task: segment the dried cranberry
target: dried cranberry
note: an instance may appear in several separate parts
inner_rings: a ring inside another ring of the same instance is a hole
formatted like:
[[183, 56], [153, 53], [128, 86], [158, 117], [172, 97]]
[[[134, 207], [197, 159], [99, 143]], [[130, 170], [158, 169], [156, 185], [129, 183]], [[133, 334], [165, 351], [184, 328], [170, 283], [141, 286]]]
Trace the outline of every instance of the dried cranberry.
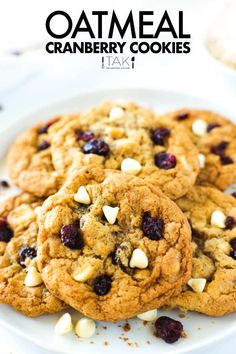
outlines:
[[175, 342], [180, 338], [183, 331], [183, 327], [182, 323], [166, 316], [161, 316], [156, 320], [155, 325], [156, 331], [158, 336], [164, 340], [167, 343], [171, 344]]
[[38, 147], [38, 151], [46, 150], [46, 149], [50, 147], [50, 144], [45, 140], [41, 141], [41, 142]]
[[226, 165], [234, 163], [233, 159], [230, 157], [223, 154], [220, 156], [221, 163], [224, 165]]
[[33, 247], [28, 246], [23, 248], [20, 251], [19, 256], [20, 256], [19, 260], [19, 264], [20, 264], [22, 268], [25, 268], [25, 264], [24, 263], [27, 258], [31, 258], [32, 259], [36, 257], [37, 256], [37, 252], [35, 248]]
[[53, 123], [54, 125], [54, 122], [50, 122], [46, 124], [38, 129], [38, 133], [39, 135], [43, 134], [47, 134], [49, 128]]
[[12, 229], [9, 226], [6, 220], [4, 219], [0, 219], [0, 242], [7, 242], [13, 237], [13, 233]]
[[176, 163], [176, 159], [175, 155], [165, 152], [160, 152], [156, 154], [155, 154], [154, 158], [156, 166], [157, 166], [162, 169], [169, 170], [167, 169], [171, 169], [175, 167], [177, 162]]
[[67, 247], [71, 249], [81, 249], [83, 246], [83, 242], [82, 233], [80, 229], [79, 228], [79, 224], [80, 223], [76, 222], [72, 224], [64, 225], [61, 229], [60, 234], [62, 243]]
[[93, 139], [91, 140], [83, 146], [83, 152], [86, 154], [96, 154], [102, 156], [107, 156], [109, 153], [110, 152], [109, 145], [104, 142], [103, 140], [97, 139]]
[[142, 230], [145, 236], [152, 240], [159, 240], [163, 237], [164, 227], [164, 223], [163, 219], [158, 218], [154, 217], [151, 216], [150, 212], [145, 212], [143, 218], [142, 226]]
[[234, 217], [230, 216], [227, 216], [225, 222], [225, 228], [231, 230], [234, 226], [235, 225], [235, 221]]
[[185, 120], [189, 117], [189, 113], [185, 112], [181, 113], [180, 114], [176, 116], [176, 120], [180, 121]]
[[230, 243], [230, 244], [234, 251], [235, 249], [236, 251], [236, 238], [235, 238], [231, 240]]
[[106, 295], [110, 290], [111, 289], [111, 285], [112, 281], [110, 276], [106, 275], [100, 275], [102, 276], [98, 276], [94, 281], [93, 287], [94, 291], [97, 295], [102, 296]]
[[233, 196], [235, 199], [236, 197], [236, 192], [234, 192], [230, 195]]
[[1, 180], [0, 182], [0, 186], [3, 188], [9, 188], [9, 183], [5, 180]]
[[212, 146], [211, 148], [211, 152], [216, 155], [219, 155], [220, 156], [224, 154], [224, 152], [228, 145], [228, 142], [227, 141], [223, 141], [217, 145]]
[[216, 123], [211, 123], [213, 124], [209, 124], [207, 128], [207, 132], [209, 132], [214, 129], [218, 127], [220, 127], [220, 125]]
[[152, 136], [151, 137], [154, 143], [158, 145], [164, 146], [166, 140], [170, 135], [170, 129], [162, 127], [158, 128], [152, 132]]
[[76, 130], [75, 132], [77, 140], [82, 140], [86, 142], [88, 142], [89, 141], [95, 137], [95, 134], [90, 131], [88, 131]]

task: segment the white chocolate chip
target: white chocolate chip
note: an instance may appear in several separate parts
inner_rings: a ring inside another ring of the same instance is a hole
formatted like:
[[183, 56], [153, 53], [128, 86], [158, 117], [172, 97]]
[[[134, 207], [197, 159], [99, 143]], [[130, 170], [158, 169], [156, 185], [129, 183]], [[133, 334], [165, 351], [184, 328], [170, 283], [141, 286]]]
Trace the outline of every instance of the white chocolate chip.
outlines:
[[187, 283], [194, 291], [198, 293], [202, 293], [205, 287], [206, 283], [206, 279], [202, 278], [191, 278]]
[[88, 205], [92, 202], [91, 201], [90, 197], [85, 187], [84, 186], [80, 186], [77, 192], [74, 196], [74, 200], [79, 203]]
[[216, 210], [212, 213], [211, 218], [211, 225], [214, 226], [224, 229], [225, 227], [226, 216], [225, 215], [222, 211], [218, 210]]
[[41, 275], [33, 265], [32, 267], [30, 267], [26, 276], [24, 282], [27, 287], [34, 287], [39, 285], [43, 283], [43, 281]]
[[112, 120], [115, 120], [123, 117], [124, 115], [124, 110], [120, 107], [113, 107], [110, 112], [109, 114], [109, 118]]
[[143, 269], [147, 268], [148, 264], [148, 259], [146, 255], [142, 250], [137, 248], [133, 252], [130, 260], [129, 265], [131, 268], [136, 268]]
[[153, 309], [155, 310], [152, 310], [142, 313], [136, 316], [140, 319], [144, 321], [155, 321], [157, 319], [158, 315], [157, 309]]
[[94, 270], [92, 266], [91, 265], [87, 265], [87, 266], [80, 270], [80, 271], [73, 275], [73, 279], [79, 282], [83, 282], [88, 280], [88, 278], [89, 280], [92, 274], [93, 274], [93, 270]]
[[103, 208], [102, 209], [105, 217], [109, 223], [109, 224], [113, 224], [117, 221], [116, 220], [119, 210], [119, 208], [117, 207], [103, 206]]
[[142, 167], [140, 163], [136, 160], [131, 158], [127, 158], [123, 160], [121, 164], [121, 171], [128, 174], [136, 175], [141, 171]]
[[69, 313], [66, 313], [62, 315], [57, 322], [54, 329], [55, 334], [59, 335], [63, 335], [72, 331], [73, 327], [71, 316]]
[[96, 324], [92, 319], [84, 318], [80, 318], [82, 319], [78, 320], [75, 326], [75, 331], [76, 335], [82, 338], [88, 338], [93, 336], [95, 332], [96, 328]]
[[198, 154], [198, 159], [200, 168], [202, 169], [206, 166], [205, 165], [206, 158], [204, 154]]
[[200, 119], [198, 119], [194, 121], [192, 125], [192, 130], [194, 134], [201, 137], [204, 136], [207, 130], [207, 124], [204, 120]]

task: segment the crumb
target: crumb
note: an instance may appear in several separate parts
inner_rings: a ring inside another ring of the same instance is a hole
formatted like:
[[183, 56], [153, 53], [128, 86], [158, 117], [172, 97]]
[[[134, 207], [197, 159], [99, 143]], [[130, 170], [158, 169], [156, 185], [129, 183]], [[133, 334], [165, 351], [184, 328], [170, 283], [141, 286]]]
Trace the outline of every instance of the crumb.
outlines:
[[132, 343], [128, 342], [127, 344], [130, 346], [132, 346]]
[[181, 338], [187, 338], [187, 335], [185, 331], [182, 331], [181, 334]]
[[147, 321], [143, 321], [143, 325], [145, 326], [149, 323]]
[[101, 333], [97, 332], [96, 335], [99, 335]]
[[139, 347], [139, 344], [136, 342], [134, 342], [135, 347]]
[[151, 343], [149, 340], [145, 342], [148, 344], [152, 344]]
[[186, 316], [186, 315], [181, 313], [180, 315], [179, 313], [179, 318], [185, 318]]
[[109, 344], [108, 341], [105, 341], [104, 344], [106, 346], [110, 345]]
[[94, 342], [92, 341], [90, 341], [90, 344], [94, 344]]
[[123, 329], [126, 333], [127, 332], [131, 330], [131, 326], [130, 325], [127, 321], [126, 323], [123, 327]]
[[4, 110], [3, 109], [3, 106], [1, 104], [0, 106], [0, 111]]
[[125, 342], [129, 340], [129, 338], [128, 337], [124, 337], [123, 339]]
[[121, 326], [123, 325], [118, 325], [119, 328], [123, 327]]
[[107, 326], [102, 326], [102, 327], [105, 331], [107, 328]]

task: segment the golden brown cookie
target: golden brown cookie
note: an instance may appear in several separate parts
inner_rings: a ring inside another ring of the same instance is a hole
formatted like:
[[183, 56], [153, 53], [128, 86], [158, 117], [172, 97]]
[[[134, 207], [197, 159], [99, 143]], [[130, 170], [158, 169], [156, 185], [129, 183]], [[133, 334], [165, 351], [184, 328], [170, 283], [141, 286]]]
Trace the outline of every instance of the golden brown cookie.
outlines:
[[236, 175], [236, 126], [234, 125], [227, 119], [217, 113], [205, 110], [183, 109], [168, 113], [159, 118], [163, 120], [169, 119], [188, 129], [187, 132], [199, 151], [199, 157], [201, 168], [197, 183], [202, 184], [211, 184], [222, 190], [226, 189], [235, 179]]
[[34, 210], [42, 205], [42, 201], [35, 198], [25, 193], [18, 196], [10, 198], [0, 204], [0, 303], [9, 304], [19, 311], [28, 316], [33, 317], [41, 315], [45, 313], [54, 313], [65, 308], [65, 304], [56, 298], [47, 290], [37, 269], [36, 259], [37, 253], [36, 243], [38, 228], [36, 220], [37, 216]]
[[44, 203], [39, 223], [40, 229], [38, 239], [39, 258], [38, 263], [42, 276], [48, 288], [53, 294], [84, 314], [98, 320], [116, 321], [132, 317], [144, 310], [160, 307], [172, 295], [178, 293], [180, 289], [187, 281], [191, 272], [190, 229], [186, 218], [176, 205], [170, 200], [156, 187], [136, 177], [109, 170], [89, 166], [83, 168], [54, 195], [48, 198]]
[[46, 122], [38, 124], [21, 135], [17, 139], [11, 148], [7, 158], [7, 167], [9, 175], [14, 183], [23, 190], [39, 197], [43, 197], [48, 196], [56, 192], [61, 184], [61, 178], [55, 170], [52, 162], [51, 153], [51, 140], [49, 132], [55, 128], [56, 124], [58, 128], [63, 126], [70, 118], [70, 116], [59, 116], [61, 117], [56, 117]]
[[[165, 121], [163, 125], [151, 111], [129, 104], [125, 107], [116, 106], [107, 103], [82, 114], [79, 118], [70, 121], [63, 129], [58, 129], [58, 133], [52, 136], [52, 155], [55, 168], [61, 176], [66, 176], [69, 169], [75, 160], [78, 166], [86, 166], [90, 164], [110, 169], [118, 170], [135, 175], [157, 185], [170, 199], [175, 199], [185, 194], [195, 182], [199, 169], [196, 149], [183, 129], [170, 122]], [[119, 115], [114, 117], [114, 110], [118, 111]]]
[[176, 297], [170, 299], [166, 302], [168, 307], [178, 307], [182, 310], [188, 311], [197, 311], [212, 316], [221, 316], [236, 311], [236, 210], [236, 200], [231, 196], [209, 187], [200, 187], [196, 187], [184, 197], [177, 201], [177, 203], [191, 221], [193, 237], [192, 245], [193, 251], [193, 262], [192, 277], [184, 288], [182, 293]]

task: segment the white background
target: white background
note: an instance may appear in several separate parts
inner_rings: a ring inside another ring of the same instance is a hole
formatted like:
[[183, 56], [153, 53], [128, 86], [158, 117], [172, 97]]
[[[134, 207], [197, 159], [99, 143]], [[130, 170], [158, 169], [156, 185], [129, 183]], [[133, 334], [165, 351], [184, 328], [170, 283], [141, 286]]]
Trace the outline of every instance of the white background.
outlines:
[[[82, 1], [24, 1], [0, 0], [0, 105], [4, 106], [0, 114], [0, 129], [12, 120], [16, 120], [20, 124], [19, 116], [27, 112], [32, 111], [43, 105], [77, 94], [100, 89], [113, 88], [152, 88], [183, 91], [216, 102], [229, 109], [232, 118], [236, 119], [236, 113], [234, 113], [236, 92], [236, 77], [216, 63], [208, 55], [204, 46], [204, 40], [207, 29], [223, 1], [213, 0], [166, 0], [160, 1], [156, 0]], [[62, 9], [70, 13], [75, 20], [83, 7], [88, 14], [90, 9], [97, 10], [102, 9], [108, 10], [114, 8], [121, 16], [127, 14], [129, 9], [140, 9], [154, 10], [157, 15], [166, 9], [175, 14], [175, 10], [184, 10], [186, 31], [191, 33], [192, 53], [187, 55], [137, 55], [134, 70], [120, 71], [101, 70], [101, 55], [50, 55], [45, 53], [42, 46], [43, 42], [47, 36], [44, 25], [46, 17], [53, 10]], [[24, 354], [33, 353], [38, 354], [43, 352], [0, 328], [0, 354]], [[227, 338], [224, 342], [200, 352], [201, 354], [210, 353], [218, 354], [224, 351], [230, 354], [235, 352], [236, 338]], [[9, 52], [19, 49], [29, 49], [23, 56], [10, 56]]]

